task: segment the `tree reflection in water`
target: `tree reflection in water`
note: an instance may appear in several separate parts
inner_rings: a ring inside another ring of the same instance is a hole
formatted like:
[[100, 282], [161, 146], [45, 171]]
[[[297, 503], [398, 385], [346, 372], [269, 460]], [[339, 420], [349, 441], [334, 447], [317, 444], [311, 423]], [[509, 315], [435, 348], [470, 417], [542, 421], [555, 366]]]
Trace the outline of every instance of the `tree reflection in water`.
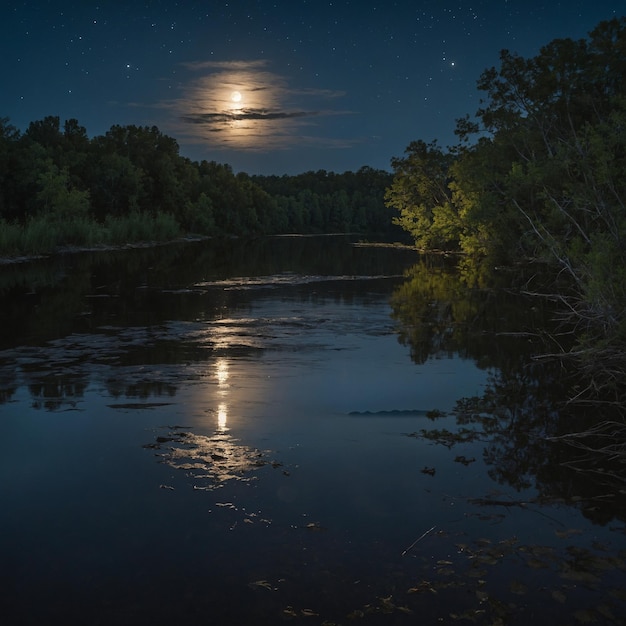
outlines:
[[[0, 279], [7, 306], [0, 309], [0, 399], [6, 438], [3, 525], [6, 599], [33, 623], [164, 623], [275, 624], [281, 622], [326, 624], [505, 623], [574, 623], [624, 615], [624, 550], [620, 524], [601, 529], [581, 519], [576, 506], [596, 523], [625, 518], [611, 476], [575, 471], [576, 451], [554, 439], [591, 418], [565, 402], [572, 385], [560, 362], [533, 358], [559, 349], [569, 336], [557, 333], [552, 302], [520, 294], [538, 268], [513, 274], [443, 258], [423, 258], [402, 278], [403, 269], [416, 261], [414, 250], [346, 245], [335, 238], [308, 239], [299, 237], [209, 244], [66, 258], [41, 264], [32, 286], [12, 271]], [[407, 354], [418, 364], [440, 358], [435, 368], [413, 366]], [[405, 439], [407, 429], [422, 429], [413, 434], [426, 442]], [[442, 394], [429, 394], [440, 375]], [[395, 345], [394, 327], [408, 351]], [[487, 384], [474, 364], [491, 374]], [[389, 319], [388, 297], [391, 301], [395, 325]]]
[[456, 435], [433, 428], [413, 434], [447, 445], [480, 435], [485, 441], [484, 456], [491, 478], [518, 491], [535, 488], [537, 500], [546, 503], [563, 502], [580, 508], [584, 515], [596, 523], [605, 524], [614, 519], [626, 521], [626, 504], [622, 498], [626, 472], [620, 462], [606, 457], [601, 465], [590, 461], [584, 450], [566, 444], [559, 438], [569, 433], [578, 432], [611, 417], [609, 413], [585, 410], [568, 403], [578, 382], [560, 358], [540, 358], [545, 354], [568, 350], [572, 334], [557, 322], [559, 310], [549, 299], [527, 295], [529, 280], [539, 283], [541, 274], [531, 267], [528, 278], [522, 269], [513, 277], [505, 273], [474, 268], [466, 261], [460, 266], [444, 258], [424, 257], [407, 272], [406, 281], [392, 293], [393, 316], [399, 324], [399, 340], [410, 347], [412, 359], [418, 364], [434, 358], [456, 354], [475, 361], [480, 368], [492, 370], [482, 397], [459, 398], [455, 411], [458, 430]]

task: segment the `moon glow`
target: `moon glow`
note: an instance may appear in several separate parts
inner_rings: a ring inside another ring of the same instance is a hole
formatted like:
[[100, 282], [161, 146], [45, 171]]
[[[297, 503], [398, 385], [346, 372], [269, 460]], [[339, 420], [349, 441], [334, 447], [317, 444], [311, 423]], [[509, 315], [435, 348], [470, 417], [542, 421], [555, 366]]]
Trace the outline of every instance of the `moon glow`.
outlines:
[[[189, 137], [189, 141], [210, 145], [211, 149], [246, 150], [266, 153], [270, 150], [286, 148], [303, 142], [301, 127], [314, 125], [305, 119], [316, 114], [322, 103], [316, 104], [315, 110], [309, 111], [300, 107], [293, 109], [290, 103], [293, 95], [301, 93], [289, 87], [285, 77], [266, 69], [266, 61], [234, 62], [210, 62], [189, 67], [204, 71], [198, 78], [192, 78], [184, 90], [181, 98], [175, 101], [179, 115], [177, 123], [180, 134]], [[314, 89], [310, 95], [320, 100], [329, 97], [323, 89], [319, 94]]]

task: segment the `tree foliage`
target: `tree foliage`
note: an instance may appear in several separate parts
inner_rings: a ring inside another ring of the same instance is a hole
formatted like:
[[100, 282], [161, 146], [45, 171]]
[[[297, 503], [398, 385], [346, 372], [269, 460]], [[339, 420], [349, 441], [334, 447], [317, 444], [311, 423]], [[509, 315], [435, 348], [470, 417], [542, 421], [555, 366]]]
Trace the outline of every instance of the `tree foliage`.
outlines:
[[296, 176], [250, 176], [244, 173], [235, 173], [229, 165], [206, 161], [194, 162], [180, 155], [178, 143], [155, 127], [113, 125], [104, 135], [91, 138], [75, 118], [62, 123], [57, 115], [30, 123], [22, 134], [5, 119], [0, 119], [0, 226], [5, 234], [0, 240], [3, 253], [28, 251], [28, 233], [44, 230], [58, 235], [44, 240], [37, 236], [37, 251], [60, 244], [119, 241], [122, 237], [150, 238], [174, 236], [181, 232], [209, 235], [235, 235], [250, 236], [291, 232], [306, 233], [349, 232], [390, 234], [395, 230], [391, 222], [392, 211], [384, 204], [384, 193], [391, 180], [391, 173], [364, 167], [357, 171], [338, 174], [323, 171], [309, 172]]
[[452, 164], [451, 154], [443, 152], [435, 142], [428, 144], [420, 140], [411, 143], [405, 151], [405, 158], [392, 158], [392, 166], [396, 174], [393, 183], [386, 193], [386, 203], [401, 214], [392, 221], [411, 234], [418, 247], [428, 249], [455, 247], [459, 239], [458, 216], [451, 203], [452, 195], [450, 185], [450, 168]]
[[[419, 246], [432, 249], [447, 243], [446, 247], [511, 263], [524, 259], [539, 259], [554, 264], [569, 281], [571, 290], [565, 299], [591, 338], [626, 341], [626, 44], [626, 17], [600, 23], [584, 40], [557, 39], [544, 46], [535, 57], [525, 58], [507, 50], [501, 51], [499, 67], [485, 70], [477, 83], [484, 96], [474, 118], [466, 117], [457, 122], [458, 145], [445, 151], [432, 144], [410, 143], [406, 158], [393, 160], [394, 179], [386, 201], [401, 214], [395, 220], [412, 234]], [[444, 207], [451, 240], [446, 241], [436, 216]]]

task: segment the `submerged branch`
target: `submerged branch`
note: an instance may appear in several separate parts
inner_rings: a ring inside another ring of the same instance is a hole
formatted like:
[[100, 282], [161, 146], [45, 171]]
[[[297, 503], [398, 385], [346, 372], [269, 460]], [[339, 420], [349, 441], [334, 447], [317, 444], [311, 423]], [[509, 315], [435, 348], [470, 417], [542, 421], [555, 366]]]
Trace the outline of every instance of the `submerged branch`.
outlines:
[[429, 534], [437, 527], [435, 526], [432, 527], [426, 531], [419, 537], [408, 547], [402, 552], [401, 556], [405, 556], [410, 550], [412, 550], [415, 545], [423, 539]]
[[576, 460], [563, 463], [563, 465], [577, 472], [591, 474], [622, 483], [626, 483], [626, 423], [612, 420], [605, 420], [583, 431], [569, 433], [558, 436], [548, 437], [549, 441], [564, 443], [581, 451], [582, 455]]

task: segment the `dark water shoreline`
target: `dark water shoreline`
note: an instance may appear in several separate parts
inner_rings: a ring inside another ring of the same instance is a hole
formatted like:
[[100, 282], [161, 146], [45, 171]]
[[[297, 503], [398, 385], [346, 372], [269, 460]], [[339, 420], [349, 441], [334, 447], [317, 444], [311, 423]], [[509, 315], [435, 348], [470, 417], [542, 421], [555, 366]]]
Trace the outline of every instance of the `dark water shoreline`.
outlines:
[[53, 251], [47, 253], [27, 255], [5, 256], [0, 256], [0, 266], [27, 263], [56, 258], [61, 256], [79, 254], [109, 252], [128, 250], [157, 248], [164, 246], [211, 240], [209, 236], [189, 235], [172, 240], [162, 241], [148, 241], [130, 242], [125, 244], [115, 245], [100, 244], [93, 246], [62, 246]]
[[[546, 440], [546, 430], [555, 420], [546, 370], [527, 367], [523, 351], [529, 337], [511, 331], [540, 318], [509, 295], [496, 301], [494, 293], [462, 295], [451, 264], [442, 259], [418, 266], [414, 250], [355, 246], [355, 238], [282, 238], [269, 241], [198, 242], [154, 249], [74, 255], [22, 266], [5, 266], [2, 344], [0, 348], [0, 419], [6, 444], [0, 463], [2, 501], [0, 595], [7, 624], [129, 624], [413, 624], [418, 617], [423, 623], [621, 623], [626, 610], [626, 530], [620, 506], [611, 506], [596, 486], [564, 468], [565, 451]], [[479, 318], [478, 332], [471, 334], [464, 320]], [[506, 405], [485, 403], [496, 394]]]
[[248, 236], [244, 237], [230, 236], [220, 238], [209, 236], [191, 234], [165, 241], [146, 241], [130, 242], [118, 245], [100, 244], [93, 246], [62, 246], [53, 251], [46, 253], [27, 255], [14, 255], [0, 256], [0, 266], [27, 263], [52, 259], [62, 256], [69, 255], [92, 253], [114, 252], [119, 251], [157, 248], [167, 246], [208, 241], [249, 241], [257, 239], [302, 238], [338, 237], [342, 238], [351, 237], [365, 238], [352, 244], [356, 246], [373, 247], [389, 247], [415, 250], [414, 246], [405, 243], [395, 242], [382, 242], [375, 239], [369, 242], [369, 237], [356, 233], [327, 233], [322, 235], [318, 234], [287, 233], [268, 236]]

